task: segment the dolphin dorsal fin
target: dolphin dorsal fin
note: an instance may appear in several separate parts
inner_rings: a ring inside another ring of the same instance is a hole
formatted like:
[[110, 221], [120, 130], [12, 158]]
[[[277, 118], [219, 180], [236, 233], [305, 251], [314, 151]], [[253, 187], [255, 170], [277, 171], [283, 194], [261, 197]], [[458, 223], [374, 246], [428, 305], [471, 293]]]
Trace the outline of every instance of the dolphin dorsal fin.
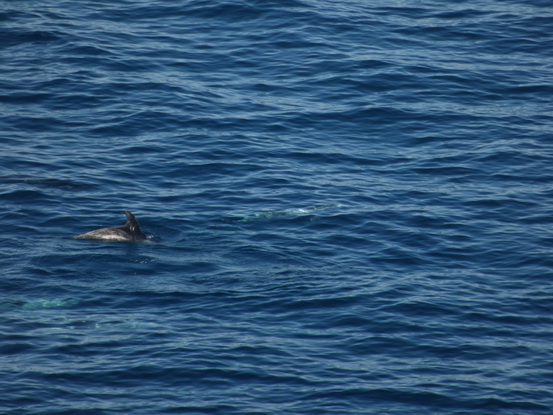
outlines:
[[125, 214], [127, 218], [127, 222], [125, 223], [124, 227], [128, 228], [131, 232], [136, 232], [140, 234], [142, 233], [140, 226], [134, 215], [131, 212], [127, 211], [122, 212]]

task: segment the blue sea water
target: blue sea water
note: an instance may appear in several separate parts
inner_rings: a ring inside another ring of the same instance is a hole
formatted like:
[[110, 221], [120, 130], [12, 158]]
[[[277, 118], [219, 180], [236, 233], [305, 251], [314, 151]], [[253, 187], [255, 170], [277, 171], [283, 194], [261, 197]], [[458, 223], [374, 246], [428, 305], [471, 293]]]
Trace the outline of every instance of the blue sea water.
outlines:
[[[483, 0], [446, 2], [435, 0], [298, 0], [40, 1], [4, 1], [0, 6], [0, 408], [2, 414], [538, 414], [553, 414], [553, 218], [553, 4], [542, 0]], [[123, 210], [133, 211], [149, 238], [145, 243], [74, 240], [70, 237], [100, 227], [124, 224]]]

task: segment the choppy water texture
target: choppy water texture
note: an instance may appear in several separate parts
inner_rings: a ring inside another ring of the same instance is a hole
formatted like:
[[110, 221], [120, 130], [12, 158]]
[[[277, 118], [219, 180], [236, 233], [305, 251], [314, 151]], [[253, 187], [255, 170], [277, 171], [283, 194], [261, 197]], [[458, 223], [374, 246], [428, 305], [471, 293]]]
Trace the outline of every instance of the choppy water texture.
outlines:
[[[24, 1], [4, 1], [0, 6], [0, 137], [0, 263], [0, 412], [7, 414], [549, 414], [553, 412], [553, 239], [551, 207], [553, 192], [553, 6], [546, 0], [436, 1], [285, 0], [213, 1]], [[123, 210], [134, 212], [150, 239], [143, 244], [71, 240], [72, 236], [100, 227], [124, 224]]]

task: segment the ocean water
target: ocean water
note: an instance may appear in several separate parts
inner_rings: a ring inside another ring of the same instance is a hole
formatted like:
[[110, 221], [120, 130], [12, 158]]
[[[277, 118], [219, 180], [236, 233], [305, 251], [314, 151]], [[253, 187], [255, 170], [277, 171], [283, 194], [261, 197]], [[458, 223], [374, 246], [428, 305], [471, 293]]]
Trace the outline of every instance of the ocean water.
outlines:
[[[0, 16], [0, 414], [140, 414], [553, 414], [553, 65], [553, 4], [542, 0], [484, 0], [445, 2], [434, 0], [298, 0], [40, 1], [2, 1]], [[124, 224], [123, 209], [135, 213], [149, 239], [142, 243], [73, 240], [72, 236], [100, 227]]]

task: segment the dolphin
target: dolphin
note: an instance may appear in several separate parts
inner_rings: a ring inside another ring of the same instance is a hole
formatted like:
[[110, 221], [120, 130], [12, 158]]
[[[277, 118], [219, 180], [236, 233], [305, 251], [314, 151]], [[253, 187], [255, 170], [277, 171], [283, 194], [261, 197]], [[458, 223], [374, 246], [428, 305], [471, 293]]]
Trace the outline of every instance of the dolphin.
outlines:
[[145, 240], [146, 236], [142, 231], [138, 222], [134, 215], [128, 211], [123, 211], [127, 218], [127, 222], [122, 226], [109, 227], [97, 229], [86, 233], [74, 236], [74, 239], [95, 239], [109, 241], [124, 241], [137, 242]]

